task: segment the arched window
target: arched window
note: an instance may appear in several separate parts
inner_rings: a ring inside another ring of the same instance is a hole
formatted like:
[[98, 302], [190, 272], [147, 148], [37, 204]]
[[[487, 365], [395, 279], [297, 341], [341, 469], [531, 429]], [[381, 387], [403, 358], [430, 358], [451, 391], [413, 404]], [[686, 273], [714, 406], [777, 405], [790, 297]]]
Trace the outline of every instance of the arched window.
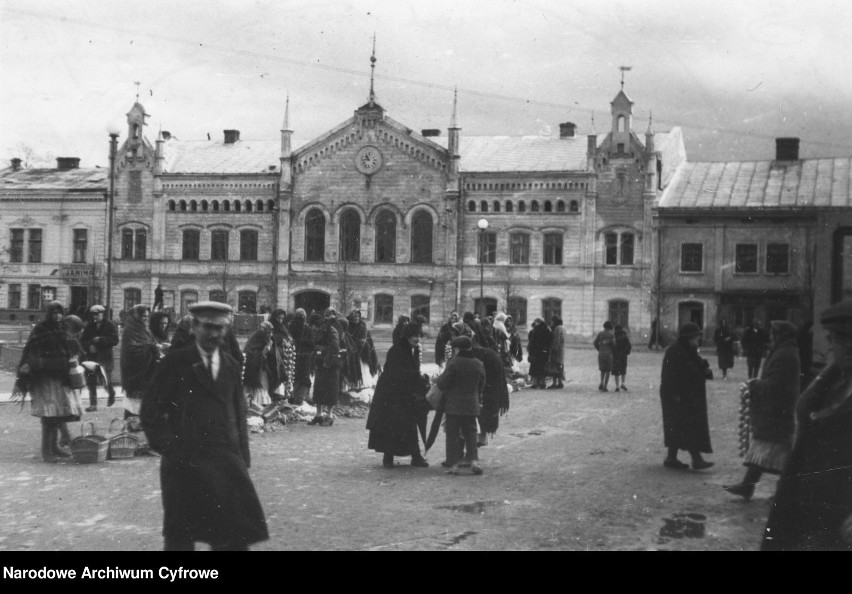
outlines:
[[181, 200], [179, 203], [179, 207], [180, 211], [185, 212], [187, 209], [187, 205], [185, 200]]
[[219, 202], [215, 200], [213, 201], [212, 202], [212, 211], [214, 212], [218, 212], [219, 210]]
[[340, 261], [355, 262], [359, 261], [360, 257], [360, 218], [354, 209], [348, 209], [341, 214], [339, 226], [340, 257]]
[[420, 210], [413, 215], [411, 226], [411, 263], [418, 263], [431, 264], [433, 260], [432, 249], [432, 245], [433, 223], [431, 215], [425, 210]]
[[242, 206], [240, 202], [238, 201], [234, 201], [233, 207], [235, 212], [241, 212]]
[[324, 261], [325, 222], [325, 218], [321, 210], [315, 208], [310, 211], [306, 217], [305, 222], [305, 261]]
[[565, 212], [565, 202], [562, 200], [558, 200], [560, 201], [557, 201], [556, 211], [559, 212]]
[[572, 212], [579, 212], [579, 205], [577, 201], [573, 199], [570, 203], [569, 207], [569, 211]]
[[501, 208], [500, 202], [495, 200], [493, 203], [493, 212], [500, 212]]
[[207, 212], [208, 210], [208, 203], [206, 200], [202, 200], [201, 203], [201, 209], [202, 211]]
[[267, 201], [267, 205], [266, 208], [268, 212], [272, 212], [274, 209], [274, 201], [270, 199], [270, 200]]
[[244, 290], [238, 292], [238, 311], [241, 313], [248, 313], [253, 314], [257, 313], [257, 292], [249, 290]]
[[476, 208], [476, 204], [475, 201], [472, 200], [468, 202], [468, 211], [471, 212], [475, 212]]
[[253, 208], [253, 205], [251, 201], [247, 200], [246, 199], [244, 206], [244, 210], [247, 212], [252, 212]]
[[394, 213], [389, 210], [382, 210], [376, 218], [375, 230], [376, 236], [376, 244], [375, 261], [388, 263], [395, 262], [396, 219]]
[[488, 212], [488, 205], [487, 201], [482, 200], [480, 204], [480, 211], [484, 213], [487, 212]]
[[168, 210], [171, 211], [175, 211], [176, 207], [175, 201], [173, 200], [169, 200], [168, 205]]
[[544, 212], [552, 212], [552, 205], [551, 201], [548, 200], [544, 202]]
[[614, 325], [619, 325], [626, 329], [629, 327], [629, 302], [622, 299], [612, 299], [608, 305], [608, 320]]
[[227, 303], [227, 295], [225, 291], [220, 289], [209, 290], [208, 300], [221, 303]]
[[518, 206], [518, 211], [519, 213], [526, 212], [526, 206], [524, 201], [519, 201]]
[[513, 212], [513, 203], [510, 201], [506, 201], [505, 206], [505, 212], [509, 213], [512, 212]]
[[617, 128], [618, 132], [624, 132], [625, 130], [626, 123], [626, 119], [624, 115], [619, 115], [617, 121]]
[[258, 212], [262, 212], [264, 209], [264, 204], [262, 200], [257, 200], [255, 204], [255, 210]]
[[223, 208], [225, 212], [230, 212], [231, 208], [230, 202], [226, 200], [227, 201], [223, 201]]
[[194, 212], [196, 212], [198, 209], [198, 205], [196, 201], [194, 200], [193, 199], [190, 203], [190, 210]]
[[531, 212], [539, 212], [539, 203], [535, 200], [531, 202], [531, 209], [530, 207]]

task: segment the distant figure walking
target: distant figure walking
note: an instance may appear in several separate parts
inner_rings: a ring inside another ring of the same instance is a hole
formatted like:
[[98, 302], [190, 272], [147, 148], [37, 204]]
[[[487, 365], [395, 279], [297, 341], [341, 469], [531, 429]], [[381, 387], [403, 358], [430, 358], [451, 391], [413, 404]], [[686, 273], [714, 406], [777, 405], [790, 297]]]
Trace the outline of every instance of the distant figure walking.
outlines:
[[607, 321], [603, 324], [603, 330], [598, 334], [594, 340], [594, 346], [598, 352], [598, 359], [600, 375], [599, 391], [604, 392], [608, 392], [608, 384], [613, 367], [613, 349], [615, 337], [613, 331], [613, 326], [611, 322]]
[[552, 340], [552, 332], [542, 318], [536, 318], [533, 322], [528, 338], [528, 360], [530, 364], [529, 373], [533, 382], [529, 389], [546, 389], [547, 363], [549, 359]]
[[[91, 319], [83, 330], [80, 340], [81, 346], [84, 352], [84, 361], [94, 362], [102, 368], [108, 394], [107, 407], [112, 406], [115, 399], [115, 390], [111, 382], [111, 377], [114, 367], [114, 359], [113, 350], [119, 341], [118, 331], [114, 322], [105, 319], [105, 307], [96, 303], [89, 309]], [[89, 407], [85, 410], [92, 412], [97, 410], [97, 393], [98, 379], [97, 368], [90, 371], [87, 368], [86, 379], [89, 397]]]
[[162, 311], [164, 307], [164, 292], [161, 285], [158, 284], [154, 292], [154, 301], [152, 311]]
[[696, 324], [691, 322], [683, 325], [679, 330], [677, 341], [665, 351], [662, 369], [660, 391], [664, 433], [664, 445], [669, 450], [663, 466], [673, 469], [687, 469], [688, 465], [679, 461], [677, 457], [679, 449], [688, 451], [692, 459], [692, 469], [699, 470], [710, 468], [714, 463], [703, 459], [702, 453], [712, 453], [709, 430], [705, 381], [711, 372], [708, 362], [699, 355], [698, 346], [701, 330]]
[[748, 379], [757, 378], [760, 367], [761, 361], [765, 355], [768, 338], [765, 332], [762, 328], [759, 320], [754, 318], [749, 328], [744, 331], [742, 342], [742, 347], [747, 359], [748, 375]]
[[612, 374], [615, 384], [615, 391], [628, 391], [626, 384], [626, 374], [628, 357], [631, 353], [632, 347], [627, 331], [620, 325], [616, 325], [614, 329], [613, 360], [613, 365]]
[[552, 339], [548, 364], [550, 374], [552, 378], [552, 384], [546, 389], [560, 389], [564, 387], [564, 353], [566, 332], [562, 320], [559, 316], [554, 315], [551, 319], [551, 325]]
[[648, 346], [648, 350], [658, 350], [664, 346], [660, 332], [658, 320], [655, 316], [651, 323], [651, 327]]
[[734, 367], [734, 335], [725, 318], [720, 320], [719, 325], [714, 333], [714, 342], [716, 346], [717, 353], [718, 365], [722, 373], [723, 379], [727, 379], [728, 370]]

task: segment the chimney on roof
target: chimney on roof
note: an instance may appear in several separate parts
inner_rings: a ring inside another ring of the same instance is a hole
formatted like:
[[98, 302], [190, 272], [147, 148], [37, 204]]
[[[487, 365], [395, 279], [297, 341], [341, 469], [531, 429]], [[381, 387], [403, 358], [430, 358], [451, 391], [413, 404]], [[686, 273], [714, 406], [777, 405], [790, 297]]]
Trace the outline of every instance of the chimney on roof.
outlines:
[[440, 129], [422, 129], [421, 134], [425, 137], [439, 137], [441, 132]]
[[575, 136], [576, 124], [571, 122], [568, 122], [559, 124], [560, 132], [560, 138], [570, 138]]
[[225, 144], [232, 144], [238, 142], [240, 139], [240, 134], [239, 130], [224, 130]]
[[21, 168], [22, 159], [18, 158], [12, 158], [11, 161], [11, 166], [14, 172], [15, 171], [19, 171]]
[[163, 140], [169, 140], [171, 137], [171, 133], [167, 131], [163, 131], [161, 132]]
[[68, 170], [75, 169], [79, 168], [80, 162], [80, 158], [70, 157], [56, 157], [57, 165], [57, 169], [62, 170]]
[[786, 137], [782, 138], [776, 138], [776, 161], [795, 161], [799, 160], [799, 147], [800, 139], [793, 137]]

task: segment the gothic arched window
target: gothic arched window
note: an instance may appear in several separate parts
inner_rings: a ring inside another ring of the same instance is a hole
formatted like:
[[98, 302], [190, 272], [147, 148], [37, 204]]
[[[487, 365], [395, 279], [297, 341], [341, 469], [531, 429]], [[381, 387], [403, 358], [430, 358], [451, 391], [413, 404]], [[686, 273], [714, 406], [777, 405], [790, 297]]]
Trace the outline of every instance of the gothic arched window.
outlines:
[[355, 210], [349, 209], [342, 213], [339, 224], [340, 232], [339, 236], [340, 246], [340, 261], [355, 262], [359, 261], [360, 257], [360, 218]]
[[375, 262], [383, 262], [388, 263], [395, 262], [396, 219], [394, 213], [389, 210], [382, 210], [376, 218], [375, 230], [376, 238], [376, 243]]
[[431, 264], [433, 260], [432, 253], [432, 241], [433, 223], [431, 215], [426, 210], [420, 210], [413, 215], [411, 226], [411, 263], [420, 263]]
[[305, 220], [305, 261], [324, 261], [325, 222], [325, 218], [321, 210], [315, 208], [308, 213]]

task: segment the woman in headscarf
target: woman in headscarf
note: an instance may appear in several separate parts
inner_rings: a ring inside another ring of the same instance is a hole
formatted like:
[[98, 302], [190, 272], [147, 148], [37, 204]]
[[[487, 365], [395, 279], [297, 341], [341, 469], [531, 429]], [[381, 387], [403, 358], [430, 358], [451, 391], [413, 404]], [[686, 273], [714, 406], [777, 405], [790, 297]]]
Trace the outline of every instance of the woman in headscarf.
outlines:
[[245, 363], [243, 377], [244, 392], [249, 404], [254, 404], [260, 407], [265, 407], [271, 403], [271, 391], [268, 354], [272, 347], [273, 324], [267, 321], [260, 323], [259, 327], [249, 338], [244, 348]]
[[162, 311], [157, 311], [150, 314], [149, 329], [155, 340], [159, 349], [161, 358], [167, 353], [170, 346], [170, 341], [168, 333], [169, 319], [168, 314]]
[[494, 336], [494, 331], [491, 319], [486, 317], [473, 323], [479, 326], [478, 340], [482, 341], [480, 345], [499, 353], [499, 346], [498, 346]]
[[362, 387], [362, 383], [361, 366], [355, 343], [349, 331], [349, 323], [347, 319], [341, 317], [335, 319], [336, 328], [338, 332], [340, 343], [340, 355], [342, 364], [340, 382], [340, 392], [343, 393], [351, 389], [355, 390]]
[[[435, 358], [436, 364], [442, 367], [447, 360], [446, 354], [450, 343], [453, 337], [452, 329], [454, 324], [459, 321], [459, 316], [457, 312], [453, 311], [450, 315], [447, 321], [440, 329], [437, 336], [435, 346]], [[452, 352], [451, 347], [448, 351]]]
[[342, 364], [340, 353], [340, 335], [336, 321], [336, 310], [329, 308], [326, 312], [324, 321], [318, 332], [315, 345], [318, 352], [314, 385], [313, 399], [317, 409], [317, 416], [308, 424], [326, 426], [331, 426], [335, 419], [333, 409], [337, 403], [340, 390], [340, 371]]
[[120, 366], [122, 385], [125, 395], [124, 401], [125, 419], [133, 417], [138, 419], [143, 395], [150, 385], [160, 356], [160, 352], [155, 339], [148, 327], [150, 316], [149, 308], [145, 305], [140, 304], [133, 307], [128, 313], [121, 340], [121, 357]]
[[600, 375], [599, 391], [604, 392], [608, 392], [608, 384], [613, 366], [613, 349], [615, 337], [613, 330], [613, 324], [609, 321], [605, 321], [603, 325], [603, 329], [595, 338], [593, 344], [598, 352], [598, 360]]
[[495, 341], [497, 345], [497, 351], [500, 356], [503, 367], [508, 370], [512, 369], [511, 342], [508, 329], [505, 322], [509, 318], [506, 314], [501, 312], [496, 314], [493, 323], [493, 333]]
[[723, 379], [727, 379], [728, 370], [734, 367], [734, 335], [726, 319], [721, 319], [719, 324], [714, 333], [714, 342], [716, 346], [717, 353], [718, 365], [723, 375]]
[[692, 459], [692, 469], [699, 470], [710, 468], [714, 463], [703, 459], [702, 453], [712, 453], [709, 428], [705, 382], [711, 372], [708, 362], [699, 355], [698, 348], [701, 331], [697, 325], [690, 322], [680, 327], [677, 341], [665, 351], [662, 367], [660, 390], [664, 435], [664, 444], [668, 451], [663, 464], [666, 468], [678, 470], [688, 469], [688, 465], [677, 459], [679, 449], [688, 451]]
[[186, 315], [181, 318], [176, 327], [171, 339], [170, 347], [172, 350], [176, 350], [195, 343], [195, 338], [192, 332], [192, 325], [193, 315]]
[[852, 299], [832, 305], [821, 313], [820, 322], [825, 330], [831, 355], [829, 363], [797, 400], [795, 407], [795, 433], [793, 447], [779, 481], [764, 533], [761, 550], [790, 550], [801, 551], [824, 550], [852, 550], [852, 313]]
[[397, 343], [397, 341], [404, 339], [405, 330], [407, 326], [411, 321], [410, 317], [406, 315], [400, 315], [397, 321], [397, 324], [394, 328], [392, 334], [392, 345]]
[[282, 309], [275, 309], [270, 316], [269, 322], [272, 326], [272, 345], [267, 354], [268, 361], [267, 366], [269, 377], [269, 389], [270, 399], [282, 396], [280, 386], [287, 381], [286, 370], [286, 361], [287, 355], [285, 351], [292, 346], [289, 332], [285, 324], [287, 313]]
[[564, 359], [565, 331], [562, 319], [558, 316], [554, 315], [551, 319], [552, 326], [551, 330], [552, 334], [549, 363], [552, 368], [552, 372], [553, 382], [548, 389], [559, 389], [563, 388], [564, 370]]
[[375, 349], [371, 335], [365, 323], [361, 317], [361, 312], [358, 310], [353, 310], [349, 315], [348, 319], [349, 323], [349, 333], [351, 337], [358, 356], [361, 373], [361, 387], [366, 388], [373, 388], [376, 384], [376, 376], [378, 372], [378, 362]]
[[23, 350], [17, 370], [17, 377], [13, 392], [23, 398], [29, 393], [31, 400], [31, 414], [41, 419], [42, 432], [41, 441], [41, 452], [44, 462], [55, 462], [61, 457], [67, 457], [68, 453], [59, 448], [58, 437], [62, 427], [66, 422], [79, 420], [82, 412], [77, 391], [72, 389], [69, 382], [69, 370], [72, 363], [76, 363], [74, 356], [74, 347], [68, 333], [68, 328], [63, 321], [64, 307], [59, 301], [52, 301], [47, 304], [45, 318], [33, 328]]
[[506, 315], [505, 325], [509, 338], [509, 352], [512, 359], [512, 363], [511, 365], [513, 372], [518, 372], [519, 368], [519, 364], [523, 359], [523, 351], [522, 342], [516, 328], [515, 322], [512, 316]]
[[420, 451], [418, 432], [419, 399], [424, 398], [429, 388], [429, 378], [420, 372], [420, 344], [422, 329], [419, 324], [409, 323], [395, 340], [387, 355], [386, 363], [379, 378], [368, 416], [366, 427], [369, 431], [368, 448], [383, 454], [383, 467], [394, 468], [394, 456], [411, 456], [411, 465], [417, 467], [429, 467]]
[[613, 363], [612, 374], [615, 384], [615, 391], [629, 391], [626, 387], [626, 378], [627, 360], [633, 348], [626, 330], [620, 325], [616, 325], [614, 329], [613, 358]]
[[775, 320], [770, 323], [770, 350], [763, 365], [759, 379], [752, 378], [740, 387], [749, 392], [749, 416], [751, 428], [750, 446], [744, 460], [747, 470], [741, 482], [724, 488], [729, 492], [749, 500], [754, 493], [755, 486], [764, 472], [780, 474], [786, 464], [791, 449], [794, 429], [794, 408], [799, 395], [800, 365], [797, 340], [798, 328], [788, 321]]
[[542, 318], [536, 318], [533, 322], [529, 335], [528, 342], [528, 360], [530, 364], [529, 374], [534, 382], [529, 389], [546, 389], [547, 364], [550, 354], [550, 350], [552, 343], [552, 332]]
[[293, 378], [294, 391], [292, 399], [294, 404], [300, 405], [308, 398], [312, 384], [311, 375], [311, 364], [314, 351], [314, 330], [307, 322], [307, 316], [304, 309], [299, 308], [294, 312], [294, 316], [288, 328], [295, 347], [295, 358]]

